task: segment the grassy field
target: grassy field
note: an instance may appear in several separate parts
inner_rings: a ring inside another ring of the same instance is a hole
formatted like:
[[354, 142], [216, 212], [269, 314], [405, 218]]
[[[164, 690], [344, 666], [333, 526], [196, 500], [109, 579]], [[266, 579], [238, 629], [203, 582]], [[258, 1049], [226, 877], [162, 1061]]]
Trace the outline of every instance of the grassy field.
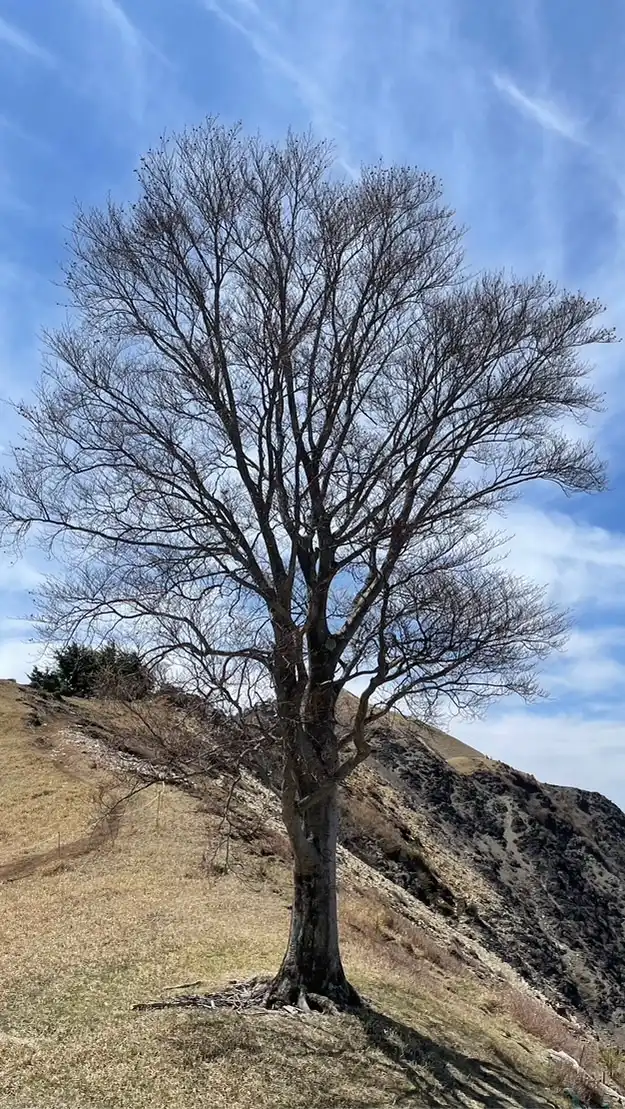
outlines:
[[566, 1104], [544, 1048], [550, 1037], [512, 1008], [500, 983], [486, 981], [389, 909], [377, 890], [350, 881], [340, 903], [345, 961], [350, 976], [370, 1003], [358, 1016], [297, 1018], [282, 1014], [238, 1015], [192, 1010], [132, 1011], [134, 1003], [170, 996], [184, 983], [200, 992], [277, 968], [288, 934], [289, 876], [285, 863], [235, 842], [228, 874], [213, 874], [205, 864], [219, 824], [195, 799], [169, 786], [150, 786], [120, 805], [117, 822], [103, 819], [104, 805], [128, 789], [119, 775], [100, 766], [87, 745], [68, 741], [68, 723], [61, 714], [35, 728], [28, 693], [14, 684], [0, 682], [0, 1109], [196, 1109], [371, 1109], [378, 1106], [538, 1106]]

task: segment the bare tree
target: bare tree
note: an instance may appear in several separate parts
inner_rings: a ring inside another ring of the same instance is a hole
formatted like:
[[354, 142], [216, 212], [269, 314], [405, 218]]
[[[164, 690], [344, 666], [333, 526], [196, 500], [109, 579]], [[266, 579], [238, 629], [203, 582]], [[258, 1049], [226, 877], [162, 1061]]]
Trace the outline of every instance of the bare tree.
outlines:
[[[294, 855], [294, 896], [288, 949], [269, 995], [270, 1005], [323, 995], [343, 1004], [356, 999], [340, 960], [336, 902], [337, 787], [368, 754], [367, 725], [396, 704], [430, 714], [441, 701], [474, 711], [499, 694], [537, 695], [536, 663], [562, 641], [566, 622], [535, 587], [504, 572], [488, 520], [530, 482], [549, 481], [567, 492], [600, 490], [604, 472], [591, 447], [566, 432], [599, 404], [579, 352], [612, 336], [595, 322], [601, 306], [544, 280], [465, 275], [458, 232], [435, 179], [408, 167], [365, 169], [357, 182], [347, 182], [334, 172], [331, 149], [306, 136], [273, 146], [209, 122], [168, 142], [141, 161], [135, 204], [77, 213], [66, 279], [73, 309], [68, 325], [48, 337], [49, 352], [36, 400], [20, 409], [28, 428], [0, 487], [0, 514], [6, 535], [19, 540], [31, 532], [56, 553], [64, 571], [39, 596], [42, 625], [53, 636], [88, 635], [94, 628], [132, 626], [155, 658], [183, 660], [222, 708], [274, 691], [276, 736], [284, 758], [283, 812]], [[347, 686], [359, 695], [352, 725], [340, 738], [334, 721], [338, 695]]]

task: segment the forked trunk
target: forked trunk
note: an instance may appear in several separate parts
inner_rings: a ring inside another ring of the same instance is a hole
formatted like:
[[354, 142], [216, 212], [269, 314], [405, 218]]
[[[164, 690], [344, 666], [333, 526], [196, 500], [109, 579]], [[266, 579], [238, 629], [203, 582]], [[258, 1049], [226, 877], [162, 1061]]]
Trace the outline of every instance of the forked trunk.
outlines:
[[359, 996], [346, 978], [340, 955], [338, 927], [336, 878], [336, 854], [338, 827], [337, 793], [335, 789], [304, 814], [297, 815], [293, 812], [287, 824], [294, 852], [294, 891], [288, 947], [281, 966], [269, 992], [268, 1005], [290, 1004], [302, 1007], [322, 1007], [323, 999], [329, 999], [340, 1007], [359, 1004]]

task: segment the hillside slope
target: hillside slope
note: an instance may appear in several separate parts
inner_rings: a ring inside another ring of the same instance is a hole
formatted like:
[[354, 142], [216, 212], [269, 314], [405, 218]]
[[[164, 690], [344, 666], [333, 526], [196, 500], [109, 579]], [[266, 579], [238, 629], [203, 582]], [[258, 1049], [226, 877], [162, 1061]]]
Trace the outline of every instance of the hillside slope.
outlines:
[[[528, 982], [547, 992], [554, 1002], [616, 1032], [625, 1018], [625, 814], [605, 797], [581, 790], [544, 784], [420, 722], [392, 714], [371, 729], [374, 756], [349, 779], [342, 796], [342, 843], [352, 852], [450, 921], [459, 934], [472, 936], [519, 971]], [[339, 714], [346, 727], [354, 702], [345, 696]], [[263, 767], [277, 789], [280, 773], [265, 760]]]
[[[547, 1049], [563, 1049], [600, 1074], [599, 1041], [580, 1023], [559, 1018], [495, 951], [489, 933], [460, 904], [469, 893], [485, 922], [504, 898], [482, 860], [444, 830], [457, 825], [434, 806], [432, 790], [421, 805], [401, 775], [421, 773], [415, 763], [401, 762], [392, 745], [405, 743], [398, 725], [379, 737], [379, 763], [362, 768], [346, 795], [340, 864], [341, 926], [347, 971], [369, 1002], [359, 1016], [301, 1018], [181, 1009], [134, 1012], [133, 1003], [174, 997], [200, 985], [203, 990], [276, 969], [286, 942], [290, 891], [289, 860], [275, 795], [248, 771], [230, 778], [222, 733], [156, 699], [139, 717], [120, 705], [41, 698], [11, 683], [0, 683], [0, 1109], [190, 1109], [206, 1102], [216, 1109], [363, 1109], [402, 1104], [409, 1106], [529, 1107], [564, 1106], [562, 1087], [577, 1082], [576, 1072], [551, 1062]], [[432, 788], [450, 772], [453, 791], [474, 781], [430, 749]], [[224, 800], [232, 801], [224, 822]]]
[[457, 772], [454, 763], [416, 740], [409, 727], [401, 731], [381, 725], [376, 736], [377, 772], [398, 789], [406, 805], [417, 814], [431, 843], [453, 845], [454, 860], [479, 875], [489, 892], [455, 899], [456, 916], [464, 931], [474, 935], [540, 988], [550, 987], [563, 1003], [596, 1021], [618, 1027], [623, 1020], [625, 1000], [625, 814], [600, 794], [540, 783], [530, 776], [498, 762], [478, 761], [470, 774]]

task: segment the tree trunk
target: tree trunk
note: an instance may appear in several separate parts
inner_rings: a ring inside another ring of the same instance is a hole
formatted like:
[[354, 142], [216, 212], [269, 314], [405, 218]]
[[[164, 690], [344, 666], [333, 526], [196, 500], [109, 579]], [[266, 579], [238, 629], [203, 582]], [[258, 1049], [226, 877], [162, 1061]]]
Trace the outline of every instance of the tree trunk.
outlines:
[[273, 1006], [288, 1004], [314, 1008], [323, 1007], [323, 999], [328, 999], [341, 1007], [360, 1004], [358, 994], [347, 980], [340, 956], [338, 928], [336, 879], [336, 853], [338, 829], [338, 808], [337, 791], [336, 787], [301, 815], [293, 804], [284, 804], [286, 822], [294, 853], [294, 890], [289, 941], [283, 961], [269, 992], [267, 1004]]

